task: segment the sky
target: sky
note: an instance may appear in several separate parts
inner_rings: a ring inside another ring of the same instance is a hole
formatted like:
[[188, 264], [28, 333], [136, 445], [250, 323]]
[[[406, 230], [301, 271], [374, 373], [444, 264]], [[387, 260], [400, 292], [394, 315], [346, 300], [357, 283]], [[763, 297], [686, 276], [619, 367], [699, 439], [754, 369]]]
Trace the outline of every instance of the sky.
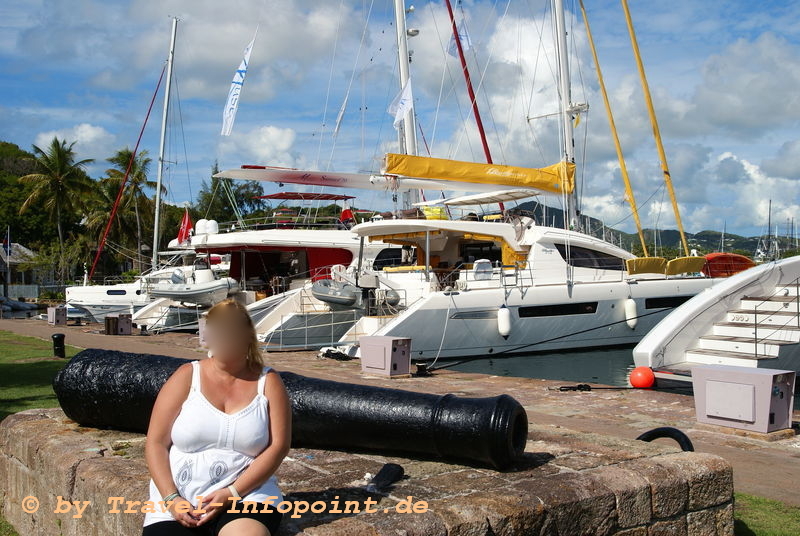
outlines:
[[[393, 8], [391, 0], [192, 0], [4, 0], [0, 5], [0, 139], [27, 149], [48, 144], [54, 135], [73, 141], [79, 158], [94, 158], [88, 173], [98, 179], [109, 166], [105, 160], [121, 148], [135, 144], [167, 56], [172, 16], [179, 18], [163, 177], [169, 192], [166, 201], [177, 204], [193, 201], [216, 160], [222, 170], [252, 164], [341, 171], [378, 171], [383, 153], [397, 150], [397, 136], [386, 108], [400, 90]], [[791, 218], [800, 220], [800, 3], [740, 0], [718, 2], [630, 0], [630, 9], [685, 230], [692, 232], [711, 229], [752, 236], [765, 232], [770, 200], [773, 223], [783, 235]], [[552, 8], [547, 0], [454, 0], [456, 20], [463, 21], [473, 46], [465, 52], [494, 163], [540, 167], [560, 161], [563, 143], [559, 137]], [[616, 0], [586, 0], [586, 8], [643, 226], [674, 229], [675, 224], [621, 6]], [[407, 15], [407, 26], [420, 32], [409, 40], [414, 107], [419, 125], [419, 154], [481, 162], [483, 154], [458, 59], [447, 54], [451, 30], [445, 3], [418, 1]], [[635, 231], [578, 2], [566, 0], [572, 102], [590, 105], [574, 132], [581, 211], [627, 232]], [[221, 136], [222, 112], [233, 75], [252, 36], [257, 35], [231, 136]], [[154, 160], [149, 176], [155, 178], [163, 103], [163, 83], [140, 145]], [[356, 206], [385, 209], [393, 207], [389, 193], [360, 191]], [[539, 200], [560, 207], [560, 197], [543, 195]], [[337, 116], [346, 101], [339, 130], [334, 133]]]

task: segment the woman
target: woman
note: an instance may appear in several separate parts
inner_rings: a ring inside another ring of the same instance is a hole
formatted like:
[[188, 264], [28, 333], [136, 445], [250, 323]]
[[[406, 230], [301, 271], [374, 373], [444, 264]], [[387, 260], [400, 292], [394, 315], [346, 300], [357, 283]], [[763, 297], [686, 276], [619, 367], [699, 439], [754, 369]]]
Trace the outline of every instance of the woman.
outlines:
[[[193, 361], [180, 366], [162, 387], [153, 408], [146, 440], [145, 456], [150, 472], [150, 500], [156, 505], [155, 512], [146, 512], [142, 536], [218, 535], [223, 536], [274, 536], [283, 515], [274, 508], [284, 499], [274, 474], [289, 451], [291, 442], [291, 408], [285, 387], [277, 371], [264, 365], [252, 321], [245, 307], [233, 300], [226, 300], [211, 308], [207, 313], [204, 337], [209, 350], [207, 359]], [[240, 504], [235, 497], [257, 504]]]

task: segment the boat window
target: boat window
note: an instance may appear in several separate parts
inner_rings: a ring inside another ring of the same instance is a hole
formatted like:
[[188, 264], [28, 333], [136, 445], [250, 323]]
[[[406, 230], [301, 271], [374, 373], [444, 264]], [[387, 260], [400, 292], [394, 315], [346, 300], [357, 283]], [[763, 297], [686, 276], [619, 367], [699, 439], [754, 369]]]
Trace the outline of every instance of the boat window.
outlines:
[[400, 266], [402, 263], [402, 248], [385, 248], [380, 251], [375, 258], [373, 264], [373, 270], [379, 271], [386, 267]]
[[584, 302], [580, 303], [557, 304], [536, 306], [518, 307], [519, 318], [532, 317], [555, 316], [587, 314], [592, 314], [596, 313], [598, 302]]
[[648, 309], [669, 308], [673, 308], [677, 307], [690, 299], [693, 296], [672, 296], [652, 298], [647, 298], [645, 301], [645, 308]]
[[564, 260], [574, 267], [592, 268], [610, 270], [623, 270], [625, 266], [624, 260], [619, 257], [599, 251], [577, 246], [569, 246], [569, 261], [567, 258], [567, 247], [563, 244], [556, 243], [555, 246]]
[[488, 242], [471, 242], [461, 244], [460, 249], [461, 259], [466, 263], [471, 263], [478, 259], [488, 259], [493, 263], [498, 262], [502, 263], [502, 250], [496, 243]]
[[126, 295], [126, 290], [122, 289], [110, 289], [106, 291], [107, 295]]

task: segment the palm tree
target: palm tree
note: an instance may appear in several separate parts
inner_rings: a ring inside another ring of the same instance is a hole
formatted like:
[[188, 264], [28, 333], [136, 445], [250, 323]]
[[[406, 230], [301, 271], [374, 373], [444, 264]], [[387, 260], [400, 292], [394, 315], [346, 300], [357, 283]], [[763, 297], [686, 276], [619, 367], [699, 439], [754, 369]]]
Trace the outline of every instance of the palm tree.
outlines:
[[[124, 194], [128, 203], [132, 202], [135, 212], [137, 235], [137, 269], [141, 272], [142, 261], [141, 256], [142, 241], [140, 207], [149, 207], [151, 201], [145, 192], [146, 188], [155, 189], [158, 183], [148, 180], [147, 175], [151, 159], [147, 156], [148, 152], [144, 150], [140, 151], [131, 162], [134, 152], [127, 148], [119, 150], [113, 157], [106, 159], [116, 167], [106, 170], [107, 180], [114, 182], [118, 189], [130, 163], [130, 168]], [[166, 189], [162, 184], [162, 194], [166, 193]]]
[[20, 207], [19, 214], [23, 214], [33, 205], [41, 204], [50, 216], [56, 220], [59, 243], [59, 268], [61, 280], [64, 281], [64, 242], [63, 219], [66, 214], [75, 212], [83, 207], [82, 201], [93, 191], [94, 183], [84, 171], [84, 167], [94, 159], [77, 160], [73, 147], [76, 142], [69, 144], [55, 136], [48, 147], [44, 150], [35, 145], [32, 146], [35, 157], [36, 172], [20, 177], [20, 182], [32, 185], [32, 191]]

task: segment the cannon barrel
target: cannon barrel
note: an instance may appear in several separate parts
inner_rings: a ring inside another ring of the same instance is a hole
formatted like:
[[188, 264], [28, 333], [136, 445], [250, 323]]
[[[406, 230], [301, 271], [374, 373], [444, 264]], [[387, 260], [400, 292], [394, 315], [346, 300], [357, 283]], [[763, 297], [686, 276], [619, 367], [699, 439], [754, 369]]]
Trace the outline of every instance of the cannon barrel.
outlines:
[[[489, 466], [502, 471], [522, 457], [527, 439], [527, 416], [523, 407], [510, 395], [477, 398], [459, 397], [452, 394], [438, 395], [319, 379], [281, 370], [280, 375], [287, 390], [292, 406], [292, 447], [350, 450], [419, 455]], [[60, 404], [67, 417], [84, 426], [146, 432], [154, 403], [161, 387], [176, 369], [188, 361], [167, 356], [87, 349], [74, 356], [54, 377], [53, 386]]]

